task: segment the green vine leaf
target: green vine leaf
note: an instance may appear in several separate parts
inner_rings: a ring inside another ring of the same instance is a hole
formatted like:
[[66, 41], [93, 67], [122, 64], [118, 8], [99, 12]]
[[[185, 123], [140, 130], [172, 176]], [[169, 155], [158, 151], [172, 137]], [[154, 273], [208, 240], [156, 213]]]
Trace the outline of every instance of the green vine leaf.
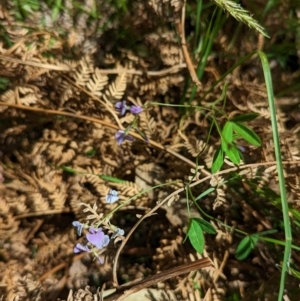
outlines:
[[210, 234], [217, 234], [217, 233], [214, 227], [208, 222], [203, 219], [199, 218], [193, 218], [194, 221], [197, 222], [203, 231]]
[[221, 168], [224, 162], [225, 155], [221, 146], [220, 145], [214, 155], [213, 162], [211, 170], [213, 174], [219, 171]]
[[233, 125], [233, 129], [238, 135], [251, 144], [256, 146], [260, 146], [261, 145], [261, 141], [257, 134], [251, 129], [244, 125], [245, 124], [233, 122], [232, 125]]
[[223, 151], [226, 152], [230, 145], [233, 141], [233, 123], [229, 121], [227, 122], [226, 122], [222, 131], [221, 143]]
[[195, 198], [195, 201], [197, 201], [207, 195], [214, 191], [216, 189], [213, 187], [208, 188], [206, 191], [205, 191]]
[[193, 219], [191, 219], [189, 225], [187, 235], [194, 249], [200, 254], [202, 254], [204, 249], [205, 242], [203, 232], [201, 227], [198, 222]]
[[259, 237], [257, 234], [252, 234], [254, 235], [244, 237], [239, 244], [236, 250], [236, 251], [235, 255], [238, 260], [242, 260], [246, 259], [255, 247], [258, 241]]
[[257, 113], [247, 113], [249, 114], [236, 115], [231, 119], [229, 120], [232, 122], [247, 122], [251, 121], [255, 119], [259, 116], [261, 116]]
[[240, 153], [236, 146], [233, 144], [231, 144], [225, 152], [226, 154], [233, 163], [238, 164], [240, 163]]

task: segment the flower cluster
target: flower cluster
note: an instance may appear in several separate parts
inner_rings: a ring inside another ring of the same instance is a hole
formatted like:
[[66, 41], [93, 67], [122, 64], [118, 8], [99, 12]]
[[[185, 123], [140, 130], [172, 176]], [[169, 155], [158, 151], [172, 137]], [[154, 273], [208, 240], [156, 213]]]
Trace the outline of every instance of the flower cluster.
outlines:
[[126, 100], [122, 100], [124, 101], [120, 101], [115, 104], [116, 111], [119, 112], [121, 116], [124, 116], [126, 112], [126, 110], [129, 110], [131, 113], [136, 115], [142, 112], [143, 110], [144, 109], [140, 106], [134, 106], [136, 105], [127, 106], [126, 104]]
[[[143, 110], [144, 109], [140, 106], [133, 105], [129, 106], [126, 105], [126, 100], [124, 100], [116, 103], [115, 106], [116, 111], [123, 117], [128, 109], [132, 114], [136, 115], [140, 114]], [[118, 130], [116, 134], [115, 135], [116, 140], [119, 145], [123, 143], [125, 140], [132, 141], [133, 141], [133, 137], [128, 134], [129, 131], [132, 126], [133, 128], [136, 121], [136, 117], [132, 125], [124, 131], [125, 130]], [[143, 133], [142, 136], [148, 143], [148, 139]], [[139, 130], [138, 133], [139, 131], [141, 135], [141, 133]]]
[[[96, 229], [92, 227], [89, 229], [89, 233], [86, 234], [86, 238], [88, 242], [88, 244], [84, 245], [78, 242], [74, 248], [74, 253], [78, 253], [83, 251], [86, 252], [93, 252], [98, 259], [101, 264], [103, 263], [102, 259], [100, 258], [96, 252], [97, 249], [102, 249], [108, 245], [110, 241], [109, 236], [104, 234], [102, 228]], [[77, 221], [76, 221], [72, 223], [77, 229], [77, 233], [80, 232], [84, 225]]]
[[[85, 252], [89, 252], [94, 254], [102, 265], [103, 261], [98, 255], [103, 252], [105, 247], [109, 244], [110, 240], [109, 236], [104, 233], [103, 228], [98, 228], [90, 227], [78, 221], [75, 221], [71, 224], [76, 228], [78, 236], [81, 236], [83, 228], [89, 228], [87, 234], [85, 235], [87, 243], [85, 244], [79, 243], [78, 242], [74, 248], [74, 253]], [[110, 189], [109, 193], [106, 196], [106, 202], [111, 204], [119, 200], [118, 192], [114, 190]], [[114, 239], [119, 236], [123, 236], [125, 232], [121, 229], [111, 225], [110, 230], [114, 234], [112, 234], [111, 238]]]

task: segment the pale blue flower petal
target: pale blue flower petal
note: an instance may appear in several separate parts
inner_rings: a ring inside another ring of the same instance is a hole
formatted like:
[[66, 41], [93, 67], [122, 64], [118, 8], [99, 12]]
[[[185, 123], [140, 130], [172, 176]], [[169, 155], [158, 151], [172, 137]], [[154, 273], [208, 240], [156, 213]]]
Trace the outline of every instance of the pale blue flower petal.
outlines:
[[81, 236], [83, 227], [83, 224], [78, 221], [74, 221], [73, 223], [72, 221], [72, 225], [75, 227], [76, 227], [78, 237], [79, 236]]
[[99, 249], [100, 249], [108, 245], [109, 241], [109, 238], [107, 234], [106, 236], [100, 227], [96, 233], [94, 228], [90, 228], [90, 233], [85, 235], [87, 236], [86, 237], [89, 242], [94, 245]]
[[119, 200], [118, 192], [115, 190], [110, 189], [109, 193], [106, 196], [106, 202], [110, 204], [114, 203]]
[[118, 228], [117, 229], [112, 235], [112, 239], [113, 239], [119, 235], [123, 236], [125, 233], [126, 232], [122, 229]]

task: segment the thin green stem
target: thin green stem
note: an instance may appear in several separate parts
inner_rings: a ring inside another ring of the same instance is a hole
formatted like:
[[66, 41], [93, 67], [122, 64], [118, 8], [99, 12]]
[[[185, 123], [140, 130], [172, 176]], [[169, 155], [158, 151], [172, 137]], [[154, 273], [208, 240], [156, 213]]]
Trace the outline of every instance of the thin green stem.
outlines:
[[281, 156], [279, 136], [277, 125], [276, 112], [272, 82], [271, 74], [268, 61], [266, 56], [263, 52], [259, 51], [258, 53], [260, 57], [263, 69], [266, 85], [269, 105], [271, 118], [273, 137], [277, 167], [281, 200], [283, 219], [284, 223], [285, 235], [285, 247], [283, 261], [278, 299], [278, 301], [282, 301], [283, 297], [285, 284], [286, 274], [289, 264], [289, 260], [291, 252], [292, 238], [291, 223], [290, 225], [289, 211], [286, 192], [285, 182], [283, 170], [283, 166]]

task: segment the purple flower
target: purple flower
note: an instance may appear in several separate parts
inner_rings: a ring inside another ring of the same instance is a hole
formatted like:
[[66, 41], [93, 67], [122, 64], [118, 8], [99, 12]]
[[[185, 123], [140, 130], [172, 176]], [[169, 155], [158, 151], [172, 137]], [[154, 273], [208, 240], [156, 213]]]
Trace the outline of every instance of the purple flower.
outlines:
[[117, 141], [117, 142], [119, 145], [123, 143], [124, 139], [125, 140], [133, 141], [133, 137], [132, 137], [129, 135], [125, 134], [125, 131], [123, 130], [118, 130], [116, 134], [115, 133], [115, 137]]
[[91, 250], [86, 246], [83, 245], [79, 243], [78, 242], [74, 248], [74, 253], [78, 253], [87, 251], [88, 252]]
[[130, 112], [133, 114], [138, 114], [142, 112], [143, 110], [144, 109], [140, 106], [138, 106], [132, 105], [130, 108]]
[[115, 232], [113, 233], [111, 238], [113, 239], [119, 235], [123, 236], [125, 233], [125, 231], [123, 229], [117, 228]]
[[99, 249], [100, 249], [108, 245], [110, 240], [108, 235], [105, 235], [102, 229], [103, 228], [100, 228], [97, 230], [93, 228], [90, 228], [89, 231], [90, 233], [86, 235], [87, 240], [94, 245]]
[[72, 221], [72, 225], [75, 227], [76, 227], [78, 237], [79, 236], [81, 236], [82, 230], [84, 225], [78, 221], [74, 221], [73, 223]]
[[106, 202], [110, 204], [111, 204], [119, 200], [118, 192], [115, 190], [110, 189], [109, 193], [106, 196]]
[[122, 101], [120, 101], [115, 104], [115, 108], [117, 112], [119, 112], [121, 116], [125, 115], [127, 107], [126, 105], [126, 101], [124, 100]]

